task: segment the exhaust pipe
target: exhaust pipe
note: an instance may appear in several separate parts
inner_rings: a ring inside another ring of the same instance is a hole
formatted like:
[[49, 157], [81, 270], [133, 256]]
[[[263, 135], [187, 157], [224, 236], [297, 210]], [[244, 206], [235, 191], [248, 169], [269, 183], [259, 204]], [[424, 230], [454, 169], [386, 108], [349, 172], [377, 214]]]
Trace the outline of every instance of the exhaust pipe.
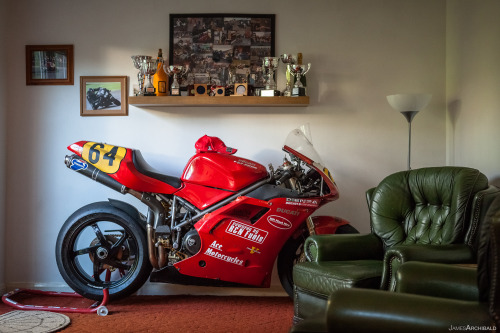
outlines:
[[123, 194], [128, 193], [128, 188], [124, 185], [120, 183], [95, 167], [85, 161], [75, 154], [71, 155], [67, 155], [65, 158], [65, 163], [67, 167], [89, 178], [114, 190]]

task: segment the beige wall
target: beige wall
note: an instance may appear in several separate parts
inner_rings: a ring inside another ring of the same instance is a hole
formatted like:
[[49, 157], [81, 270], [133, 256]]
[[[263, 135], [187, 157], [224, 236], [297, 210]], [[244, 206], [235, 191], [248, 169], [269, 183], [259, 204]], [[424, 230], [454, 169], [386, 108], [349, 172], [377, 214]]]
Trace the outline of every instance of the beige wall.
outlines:
[[494, 184], [500, 185], [500, 149], [498, 149], [500, 116], [500, 25], [498, 18], [500, 14], [500, 2], [495, 0], [472, 1], [468, 0], [448, 0], [447, 5], [447, 158], [447, 163], [451, 165], [464, 165], [477, 168], [484, 172]]
[[[196, 139], [205, 134], [220, 136], [229, 145], [239, 149], [238, 154], [266, 165], [271, 161], [276, 167], [283, 157], [281, 146], [286, 135], [290, 130], [306, 122], [310, 122], [314, 142], [326, 165], [332, 170], [341, 191], [341, 198], [322, 209], [320, 213], [336, 215], [349, 219], [361, 231], [368, 232], [369, 224], [364, 192], [390, 173], [406, 168], [407, 140], [407, 121], [387, 104], [385, 95], [402, 92], [429, 92], [434, 96], [429, 106], [416, 117], [413, 124], [413, 167], [444, 165], [446, 156], [445, 37], [445, 0], [316, 0], [306, 3], [298, 0], [276, 1], [171, 1], [147, 0], [139, 2], [130, 0], [101, 1], [27, 0], [8, 2], [7, 7], [9, 32], [6, 50], [9, 91], [7, 98], [7, 196], [5, 200], [7, 209], [6, 278], [8, 286], [56, 286], [63, 283], [54, 261], [54, 246], [59, 228], [70, 214], [82, 205], [110, 197], [122, 200], [126, 198], [68, 170], [63, 163], [67, 145], [79, 140], [96, 140], [140, 149], [153, 166], [166, 173], [178, 175], [193, 152]], [[136, 72], [129, 57], [134, 54], [155, 54], [158, 48], [168, 49], [168, 14], [190, 12], [276, 13], [276, 50], [278, 54], [303, 52], [305, 61], [313, 63], [308, 78], [311, 105], [306, 108], [167, 108], [145, 109], [131, 107], [129, 117], [79, 117], [79, 77], [89, 75], [126, 75], [135, 83]], [[24, 72], [24, 48], [26, 44], [75, 44], [75, 86], [26, 86]], [[174, 288], [166, 285], [160, 292], [170, 293]]]

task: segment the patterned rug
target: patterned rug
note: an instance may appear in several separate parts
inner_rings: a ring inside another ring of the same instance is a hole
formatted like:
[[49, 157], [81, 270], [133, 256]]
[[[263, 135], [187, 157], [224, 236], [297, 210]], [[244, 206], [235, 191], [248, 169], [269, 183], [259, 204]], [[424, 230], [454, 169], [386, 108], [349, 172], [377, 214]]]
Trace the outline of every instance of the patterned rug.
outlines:
[[62, 329], [70, 324], [70, 318], [63, 314], [44, 311], [24, 311], [16, 310], [0, 315], [0, 333], [16, 333], [20, 332], [43, 333], [53, 332]]

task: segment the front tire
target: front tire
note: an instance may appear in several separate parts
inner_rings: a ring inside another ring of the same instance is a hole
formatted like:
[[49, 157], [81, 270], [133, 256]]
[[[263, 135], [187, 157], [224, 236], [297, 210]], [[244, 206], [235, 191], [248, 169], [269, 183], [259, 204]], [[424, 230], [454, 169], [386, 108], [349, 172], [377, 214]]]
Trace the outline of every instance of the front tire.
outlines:
[[152, 269], [147, 252], [147, 240], [145, 231], [138, 221], [120, 209], [113, 206], [108, 202], [99, 202], [82, 207], [69, 217], [59, 232], [56, 245], [56, 260], [61, 275], [68, 285], [79, 294], [87, 298], [95, 300], [102, 300], [104, 287], [108, 289], [110, 301], [128, 296], [136, 291], [146, 282]]
[[[277, 264], [278, 273], [282, 287], [291, 298], [293, 298], [293, 266], [298, 263], [306, 260], [304, 252], [304, 243], [310, 232], [305, 228], [301, 235], [296, 238], [290, 238], [285, 244], [279, 254]], [[354, 234], [359, 233], [357, 229], [348, 224], [337, 227], [335, 234]]]

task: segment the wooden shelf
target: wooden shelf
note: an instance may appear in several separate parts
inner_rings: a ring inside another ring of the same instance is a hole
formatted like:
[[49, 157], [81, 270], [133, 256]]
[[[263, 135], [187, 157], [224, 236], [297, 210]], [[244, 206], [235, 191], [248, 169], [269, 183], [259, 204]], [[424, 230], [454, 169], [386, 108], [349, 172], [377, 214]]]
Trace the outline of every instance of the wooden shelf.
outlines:
[[128, 101], [130, 105], [141, 107], [167, 107], [198, 106], [241, 107], [287, 107], [304, 107], [309, 105], [309, 96], [291, 97], [269, 97], [247, 96], [227, 96], [223, 97], [209, 96], [129, 96]]

